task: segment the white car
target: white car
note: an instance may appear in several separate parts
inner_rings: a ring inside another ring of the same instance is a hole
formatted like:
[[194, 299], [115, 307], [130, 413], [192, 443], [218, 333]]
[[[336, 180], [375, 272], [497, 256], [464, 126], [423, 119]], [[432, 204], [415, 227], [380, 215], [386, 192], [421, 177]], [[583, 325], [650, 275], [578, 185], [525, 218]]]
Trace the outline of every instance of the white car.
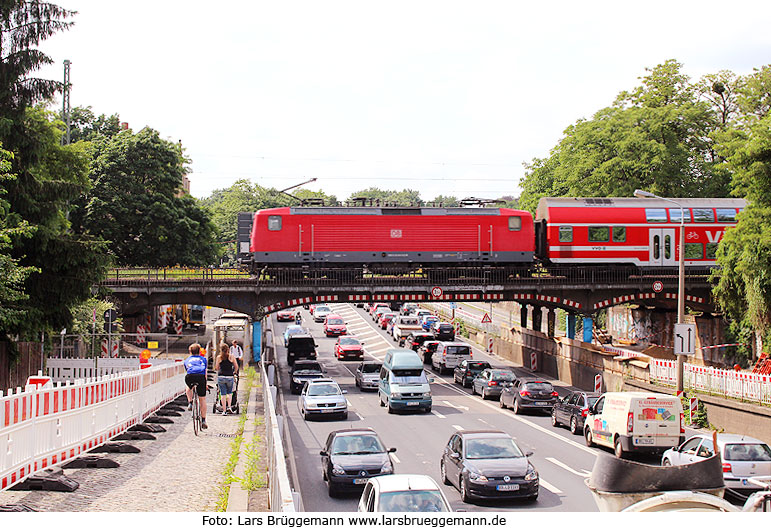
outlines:
[[[771, 481], [771, 447], [762, 441], [748, 436], [732, 434], [717, 434], [717, 441], [723, 466], [724, 483], [727, 489], [743, 491], [759, 490], [763, 488], [753, 483], [749, 479]], [[684, 465], [711, 457], [714, 452], [712, 434], [705, 434], [692, 437], [679, 446], [665, 451], [662, 456], [662, 466], [673, 466]]]
[[358, 512], [452, 512], [449, 502], [436, 483], [430, 476], [409, 474], [394, 474], [370, 478], [366, 484], [358, 505]]
[[348, 392], [341, 389], [334, 380], [328, 379], [320, 379], [307, 382], [304, 387], [298, 400], [298, 405], [300, 412], [305, 420], [309, 420], [312, 415], [321, 416], [338, 416], [343, 419], [347, 419], [348, 415], [347, 401], [344, 395]]
[[315, 322], [324, 322], [327, 316], [332, 313], [332, 309], [326, 305], [317, 305], [314, 309], [313, 316]]

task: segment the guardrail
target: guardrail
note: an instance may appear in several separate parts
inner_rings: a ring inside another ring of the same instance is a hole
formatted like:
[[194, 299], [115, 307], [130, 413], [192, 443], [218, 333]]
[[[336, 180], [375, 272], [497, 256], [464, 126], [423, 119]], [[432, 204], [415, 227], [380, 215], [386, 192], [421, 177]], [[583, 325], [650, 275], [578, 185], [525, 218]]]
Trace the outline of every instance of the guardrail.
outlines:
[[53, 465], [61, 465], [96, 447], [144, 420], [165, 404], [185, 391], [183, 363], [171, 363], [155, 367], [48, 386], [32, 385], [8, 391], [5, 396], [0, 390], [0, 484], [0, 490], [7, 489], [35, 472]]
[[295, 512], [295, 508], [290, 485], [281, 435], [276, 414], [276, 406], [274, 398], [275, 386], [271, 385], [264, 364], [261, 364], [261, 378], [263, 382], [263, 394], [266, 428], [268, 471], [269, 508], [272, 512]]
[[[685, 363], [684, 368], [684, 388], [707, 393], [771, 406], [771, 375], [765, 375], [733, 370], [699, 366]], [[673, 386], [676, 385], [676, 361], [668, 360], [651, 359], [649, 366], [651, 382]]]

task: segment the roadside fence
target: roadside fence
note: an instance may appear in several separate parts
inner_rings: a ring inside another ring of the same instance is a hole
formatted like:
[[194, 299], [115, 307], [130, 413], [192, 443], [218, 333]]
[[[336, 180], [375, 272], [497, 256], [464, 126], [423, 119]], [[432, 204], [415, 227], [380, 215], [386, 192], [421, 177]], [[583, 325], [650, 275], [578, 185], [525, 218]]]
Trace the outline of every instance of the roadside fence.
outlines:
[[83, 358], [110, 357], [114, 358], [138, 356], [145, 349], [151, 350], [153, 357], [177, 354], [186, 356], [189, 345], [199, 341], [199, 336], [192, 334], [180, 334], [150, 333], [141, 331], [135, 334], [125, 333], [104, 334], [60, 335], [54, 341], [52, 347], [52, 357], [59, 358]]
[[[684, 368], [684, 388], [705, 393], [771, 406], [771, 375], [766, 375], [734, 370], [699, 366], [685, 363]], [[649, 366], [651, 382], [674, 386], [676, 384], [676, 371], [677, 361], [671, 360], [651, 359]]]
[[142, 422], [161, 407], [183, 393], [185, 369], [181, 362], [161, 364], [147, 369], [111, 374], [95, 378], [77, 379], [71, 382], [19, 387], [4, 394], [0, 391], [0, 484], [0, 490], [7, 489], [35, 472], [53, 465], [61, 465], [106, 442], [113, 437]]

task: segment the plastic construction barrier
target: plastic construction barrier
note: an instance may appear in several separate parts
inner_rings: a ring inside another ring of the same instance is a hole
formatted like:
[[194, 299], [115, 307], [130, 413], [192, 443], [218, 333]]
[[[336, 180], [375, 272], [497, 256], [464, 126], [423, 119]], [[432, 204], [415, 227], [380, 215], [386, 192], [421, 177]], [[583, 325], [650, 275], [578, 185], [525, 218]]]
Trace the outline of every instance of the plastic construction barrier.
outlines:
[[6, 489], [38, 471], [53, 465], [60, 465], [100, 445], [134, 425], [142, 422], [161, 407], [184, 392], [184, 366], [180, 361], [145, 369], [45, 386], [34, 384], [5, 393], [0, 393], [0, 490]]

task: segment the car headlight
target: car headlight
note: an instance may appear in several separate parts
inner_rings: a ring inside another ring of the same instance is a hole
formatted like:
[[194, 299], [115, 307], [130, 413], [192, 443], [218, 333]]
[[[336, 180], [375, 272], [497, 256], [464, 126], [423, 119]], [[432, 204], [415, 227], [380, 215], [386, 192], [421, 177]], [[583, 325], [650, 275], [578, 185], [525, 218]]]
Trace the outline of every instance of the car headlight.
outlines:
[[430, 392], [427, 392], [423, 393], [423, 398], [427, 398], [425, 399], [431, 398], [431, 394]]
[[302, 381], [301, 380], [297, 378], [294, 378], [291, 380], [295, 383], [302, 383]]
[[524, 478], [525, 480], [529, 481], [534, 480], [538, 478], [538, 474], [536, 470], [531, 466], [532, 467], [528, 467], [528, 469], [527, 473]]
[[345, 475], [345, 470], [339, 466], [338, 465], [334, 465], [332, 469], [332, 474], [335, 475]]
[[393, 399], [400, 399], [401, 397], [400, 393], [392, 392], [390, 396], [392, 400]]
[[393, 472], [393, 467], [391, 463], [390, 462], [386, 462], [381, 468], [381, 473], [385, 474], [389, 474]]
[[469, 472], [468, 476], [470, 481], [477, 482], [487, 482], [488, 480], [485, 475], [478, 474], [474, 472]]

